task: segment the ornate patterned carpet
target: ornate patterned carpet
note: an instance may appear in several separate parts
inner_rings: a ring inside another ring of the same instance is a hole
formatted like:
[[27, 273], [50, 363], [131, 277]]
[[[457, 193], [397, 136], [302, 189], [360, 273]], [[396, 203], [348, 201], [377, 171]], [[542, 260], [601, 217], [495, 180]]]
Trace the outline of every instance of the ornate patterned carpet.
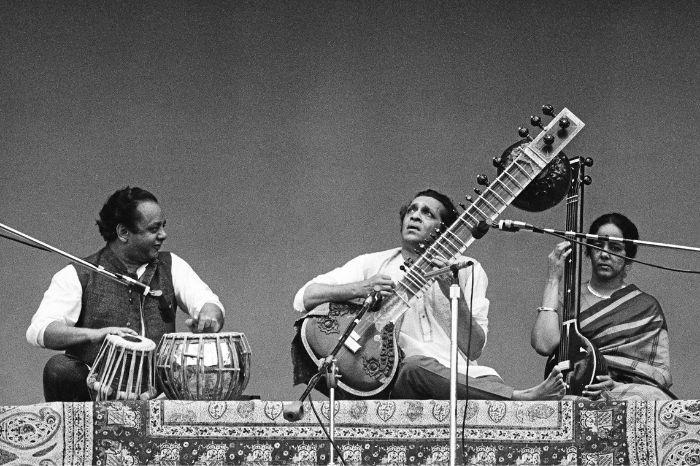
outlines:
[[[282, 417], [283, 401], [190, 402], [164, 401], [144, 402], [56, 403], [0, 407], [0, 464], [85, 464], [112, 465], [152, 464], [255, 464], [328, 463], [328, 443], [307, 402], [305, 418], [293, 424]], [[669, 402], [596, 402], [571, 400], [558, 402], [514, 402], [470, 401], [464, 413], [464, 402], [458, 407], [460, 430], [464, 435], [464, 452], [459, 438], [458, 463], [491, 464], [564, 464], [609, 465], [629, 464], [650, 465], [700, 464], [700, 400], [681, 400]], [[342, 401], [336, 403], [336, 441], [348, 464], [441, 464], [449, 461], [449, 401]], [[315, 406], [324, 423], [328, 422], [329, 402], [316, 402]], [[466, 420], [464, 431], [460, 428], [463, 416]]]

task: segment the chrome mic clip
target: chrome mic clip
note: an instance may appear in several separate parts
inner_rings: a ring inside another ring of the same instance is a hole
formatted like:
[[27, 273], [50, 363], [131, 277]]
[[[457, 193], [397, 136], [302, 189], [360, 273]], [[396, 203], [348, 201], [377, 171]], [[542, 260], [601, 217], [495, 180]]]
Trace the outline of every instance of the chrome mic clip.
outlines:
[[379, 305], [382, 303], [383, 297], [380, 291], [374, 291], [368, 295], [363, 304], [363, 305], [367, 307], [367, 312], [375, 312], [379, 309]]

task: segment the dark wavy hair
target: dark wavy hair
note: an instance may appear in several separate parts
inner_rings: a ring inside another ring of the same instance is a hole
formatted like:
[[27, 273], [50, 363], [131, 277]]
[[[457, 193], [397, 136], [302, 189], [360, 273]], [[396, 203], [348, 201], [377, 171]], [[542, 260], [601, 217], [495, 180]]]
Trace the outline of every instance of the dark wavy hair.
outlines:
[[[443, 224], [447, 227], [451, 226], [457, 219], [459, 215], [451, 199], [445, 195], [432, 189], [428, 189], [418, 192], [412, 199], [412, 200], [420, 196], [425, 196], [434, 198], [442, 204], [444, 208], [444, 212], [441, 213], [441, 219]], [[410, 202], [401, 207], [399, 214], [401, 225], [403, 223], [404, 218], [408, 211], [410, 204]]]
[[139, 215], [137, 211], [139, 203], [146, 201], [158, 202], [155, 196], [148, 191], [137, 187], [130, 187], [128, 186], [117, 191], [110, 196], [102, 208], [99, 213], [99, 218], [96, 222], [100, 233], [106, 242], [114, 241], [117, 237], [116, 228], [119, 223], [124, 224], [129, 230], [134, 231]]
[[[602, 215], [594, 220], [589, 229], [589, 234], [596, 234], [600, 227], [606, 224], [612, 224], [616, 226], [621, 230], [622, 234], [625, 239], [631, 239], [635, 240], [639, 239], [639, 235], [638, 230], [634, 223], [625, 216], [619, 213], [613, 212]], [[624, 244], [626, 256], [633, 259], [636, 255], [638, 249], [637, 244], [625, 242]], [[591, 248], [587, 246], [586, 252], [589, 256], [591, 252]], [[591, 243], [593, 240], [587, 240], [587, 243]]]

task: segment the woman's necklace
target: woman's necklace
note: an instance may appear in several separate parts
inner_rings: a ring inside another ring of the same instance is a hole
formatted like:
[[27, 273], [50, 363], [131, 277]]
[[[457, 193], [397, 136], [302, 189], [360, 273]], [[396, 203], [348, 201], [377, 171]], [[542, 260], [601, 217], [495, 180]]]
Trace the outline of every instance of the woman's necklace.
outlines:
[[595, 296], [602, 299], [608, 299], [615, 292], [625, 286], [624, 284], [614, 290], [611, 291], [609, 295], [605, 295], [600, 293], [596, 291], [591, 287], [590, 282], [587, 282], [587, 288], [590, 293]]

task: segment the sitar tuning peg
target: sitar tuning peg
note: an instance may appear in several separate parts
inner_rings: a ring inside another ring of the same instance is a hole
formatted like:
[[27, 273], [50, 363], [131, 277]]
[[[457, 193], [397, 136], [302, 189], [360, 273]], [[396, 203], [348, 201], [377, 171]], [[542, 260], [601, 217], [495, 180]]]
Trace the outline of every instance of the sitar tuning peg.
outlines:
[[586, 157], [584, 160], [584, 165], [588, 167], [589, 167], [593, 166], [593, 159], [590, 157]]
[[559, 120], [559, 124], [560, 128], [565, 129], [567, 129], [570, 125], [571, 123], [568, 117], [563, 117]]
[[546, 146], [552, 146], [555, 140], [554, 136], [550, 134], [546, 134], [543, 138], [543, 142], [545, 145]]
[[592, 179], [589, 175], [585, 175], [582, 181], [584, 185], [589, 185], [592, 183]]
[[483, 174], [481, 174], [477, 176], [476, 180], [479, 185], [486, 186], [490, 183], [489, 182], [487, 175]]
[[542, 122], [541, 118], [539, 116], [533, 115], [530, 118], [530, 122], [532, 126], [538, 127], [541, 129], [543, 129]]
[[466, 195], [465, 198], [466, 201], [471, 204], [473, 201], [473, 199], [471, 195]]
[[503, 161], [501, 157], [494, 157], [492, 160], [493, 166], [497, 168], [501, 168], [503, 163]]
[[554, 112], [554, 107], [551, 105], [547, 104], [542, 106], [542, 113], [547, 116], [553, 117], [555, 113]]
[[526, 138], [529, 136], [529, 132], [528, 128], [521, 126], [518, 129], [518, 133], [521, 138]]
[[482, 194], [481, 190], [477, 189], [479, 188], [475, 188], [473, 189], [474, 191], [477, 195], [481, 195]]
[[468, 209], [467, 208], [467, 206], [465, 204], [461, 203], [459, 203], [459, 206], [464, 210]]

